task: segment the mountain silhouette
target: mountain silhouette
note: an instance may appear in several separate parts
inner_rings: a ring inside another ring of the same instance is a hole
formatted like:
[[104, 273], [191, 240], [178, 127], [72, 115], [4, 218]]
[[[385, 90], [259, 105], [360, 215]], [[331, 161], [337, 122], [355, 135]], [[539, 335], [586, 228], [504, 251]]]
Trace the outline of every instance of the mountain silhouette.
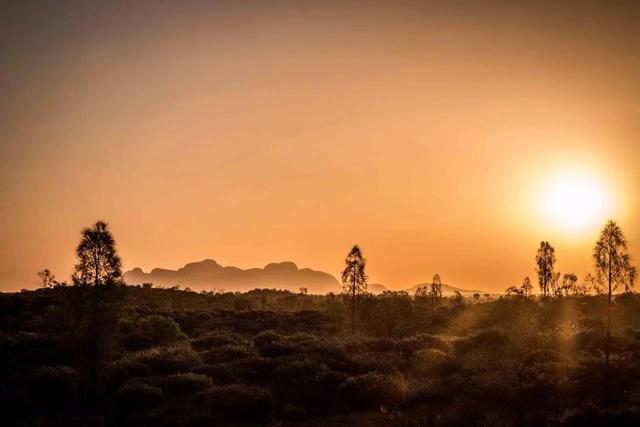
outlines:
[[307, 288], [309, 293], [318, 294], [335, 293], [340, 291], [339, 281], [331, 274], [306, 268], [299, 269], [295, 263], [291, 262], [270, 263], [263, 268], [242, 269], [231, 266], [223, 266], [210, 259], [206, 259], [202, 261], [190, 263], [177, 270], [155, 268], [146, 274], [141, 268], [135, 268], [124, 273], [125, 281], [130, 284], [152, 283], [159, 286], [176, 286], [189, 287], [195, 290], [214, 290], [237, 291], [242, 292], [258, 288], [280, 289], [298, 292], [301, 287]]
[[367, 291], [373, 294], [377, 295], [389, 290], [388, 288], [383, 285], [379, 283], [368, 283], [367, 286]]
[[[443, 284], [441, 285], [442, 295], [445, 296], [450, 296], [454, 295], [455, 291], [459, 292], [464, 296], [469, 297], [476, 293], [482, 295], [486, 294], [486, 292], [481, 290], [472, 290], [459, 288], [449, 285]], [[414, 295], [416, 291], [419, 287], [426, 287], [430, 291], [432, 283], [422, 283], [414, 286], [404, 290], [411, 295]]]

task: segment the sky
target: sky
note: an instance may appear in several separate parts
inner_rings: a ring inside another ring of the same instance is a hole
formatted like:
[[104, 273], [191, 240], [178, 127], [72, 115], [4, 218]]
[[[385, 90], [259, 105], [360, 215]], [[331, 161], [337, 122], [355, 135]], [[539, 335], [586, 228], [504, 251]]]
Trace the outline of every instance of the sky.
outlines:
[[593, 270], [590, 251], [605, 220], [615, 218], [625, 231], [636, 266], [640, 260], [640, 2], [630, 1], [530, 2], [474, 1], [399, 1], [389, 2], [282, 1], [152, 2], [2, 2], [0, 15], [0, 291], [36, 287], [36, 271], [49, 267], [61, 281], [69, 278], [81, 229], [103, 218], [112, 228], [125, 269], [175, 268], [205, 258], [244, 268], [285, 260], [338, 275], [351, 246], [359, 243], [367, 260], [369, 280], [397, 290], [428, 281], [437, 272], [445, 283], [497, 293], [535, 274], [534, 255], [541, 239], [556, 247], [557, 270], [583, 276]]

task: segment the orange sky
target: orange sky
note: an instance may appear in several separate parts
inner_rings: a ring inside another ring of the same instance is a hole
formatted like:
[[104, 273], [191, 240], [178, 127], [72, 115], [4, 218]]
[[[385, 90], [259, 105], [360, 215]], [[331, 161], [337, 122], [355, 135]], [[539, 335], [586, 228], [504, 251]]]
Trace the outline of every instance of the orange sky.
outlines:
[[[534, 256], [540, 239], [548, 240], [556, 247], [559, 271], [583, 275], [591, 270], [590, 250], [606, 217], [612, 216], [622, 224], [638, 266], [640, 241], [640, 4], [636, 2], [535, 2], [537, 6], [518, 6], [511, 2], [378, 2], [227, 2], [136, 2], [136, 7], [39, 2], [0, 7], [0, 290], [35, 287], [37, 269], [51, 268], [61, 280], [70, 276], [80, 229], [101, 217], [112, 225], [125, 268], [175, 267], [205, 258], [240, 267], [262, 266], [271, 261], [288, 260], [337, 275], [352, 244], [362, 245], [371, 280], [399, 290], [440, 274], [445, 283], [497, 292], [534, 274]], [[542, 214], [549, 180], [561, 173], [585, 173], [599, 182], [609, 203], [588, 226], [573, 231]]]

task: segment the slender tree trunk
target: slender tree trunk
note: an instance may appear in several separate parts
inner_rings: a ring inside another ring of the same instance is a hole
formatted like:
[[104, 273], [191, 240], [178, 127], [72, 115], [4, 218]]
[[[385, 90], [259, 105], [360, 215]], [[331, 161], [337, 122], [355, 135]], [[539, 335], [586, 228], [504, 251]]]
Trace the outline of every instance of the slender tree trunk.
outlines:
[[94, 283], [92, 295], [92, 314], [91, 319], [90, 356], [90, 396], [92, 403], [96, 403], [98, 394], [98, 376], [99, 354], [99, 341], [98, 322], [99, 300], [100, 285], [99, 280], [100, 275], [99, 258], [99, 253], [96, 252], [94, 256], [95, 270]]
[[607, 324], [606, 350], [606, 367], [609, 368], [610, 350], [611, 329], [612, 311], [612, 277], [611, 266], [609, 263], [608, 280], [608, 293]]
[[352, 280], [352, 303], [351, 324], [352, 328], [351, 332], [353, 336], [355, 333], [355, 309], [356, 287], [356, 280], [355, 273]]
[[611, 253], [609, 253], [608, 272], [608, 290], [607, 313], [607, 329], [605, 347], [605, 360], [604, 383], [604, 404], [609, 406], [610, 400], [610, 362], [611, 340], [612, 307], [612, 265], [611, 267], [612, 258]]
[[92, 291], [91, 310], [91, 329], [89, 354], [90, 362], [89, 370], [90, 392], [90, 397], [92, 402], [95, 402], [97, 397], [97, 381], [98, 349], [98, 332], [97, 328], [98, 316], [98, 295], [99, 289], [95, 284]]

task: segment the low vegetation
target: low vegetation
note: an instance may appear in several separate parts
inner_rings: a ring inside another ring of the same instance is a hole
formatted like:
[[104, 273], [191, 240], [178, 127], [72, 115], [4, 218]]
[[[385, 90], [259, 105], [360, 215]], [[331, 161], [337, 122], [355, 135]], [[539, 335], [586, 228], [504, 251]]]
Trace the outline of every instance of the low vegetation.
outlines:
[[0, 395], [8, 424], [43, 425], [213, 425], [217, 424], [340, 425], [356, 420], [377, 425], [558, 425], [638, 425], [640, 415], [640, 297], [627, 292], [614, 298], [612, 312], [612, 341], [609, 366], [605, 366], [607, 295], [540, 299], [512, 296], [491, 301], [470, 299], [460, 303], [444, 298], [432, 313], [431, 301], [391, 292], [378, 296], [363, 296], [355, 311], [359, 333], [351, 334], [351, 300], [335, 295], [317, 296], [270, 290], [214, 294], [148, 287], [116, 286], [104, 291], [113, 303], [104, 304], [103, 318], [109, 318], [98, 361], [96, 398], [93, 402], [90, 345], [91, 287], [55, 287], [0, 296], [2, 370]]

